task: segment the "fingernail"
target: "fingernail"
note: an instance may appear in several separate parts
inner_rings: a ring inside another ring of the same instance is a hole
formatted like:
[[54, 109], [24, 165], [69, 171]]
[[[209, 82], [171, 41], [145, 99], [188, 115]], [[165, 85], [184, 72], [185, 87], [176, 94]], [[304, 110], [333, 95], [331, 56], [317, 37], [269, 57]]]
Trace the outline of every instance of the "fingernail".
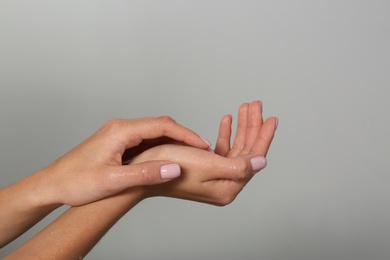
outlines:
[[210, 147], [211, 147], [211, 143], [208, 139], [201, 137], [202, 140]]
[[161, 166], [160, 171], [160, 175], [162, 179], [172, 179], [177, 177], [180, 176], [181, 172], [180, 166], [177, 164], [169, 164]]
[[267, 161], [265, 157], [254, 157], [250, 159], [250, 161], [252, 166], [252, 170], [255, 172], [259, 171], [265, 168], [267, 164]]
[[274, 118], [276, 119], [275, 126], [275, 131], [278, 127], [279, 120], [278, 117]]

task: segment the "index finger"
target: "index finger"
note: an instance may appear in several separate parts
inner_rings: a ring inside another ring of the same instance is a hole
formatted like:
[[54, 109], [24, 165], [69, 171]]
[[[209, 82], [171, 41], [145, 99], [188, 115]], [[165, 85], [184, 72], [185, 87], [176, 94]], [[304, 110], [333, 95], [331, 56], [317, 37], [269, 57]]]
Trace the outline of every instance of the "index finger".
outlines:
[[119, 120], [120, 128], [117, 134], [119, 134], [118, 138], [122, 141], [126, 149], [139, 145], [143, 140], [164, 137], [168, 137], [174, 140], [179, 141], [191, 146], [198, 148], [205, 149], [209, 148], [211, 144], [205, 139], [201, 137], [193, 131], [179, 124], [169, 116], [159, 116], [161, 117], [156, 117], [133, 119], [127, 119]]

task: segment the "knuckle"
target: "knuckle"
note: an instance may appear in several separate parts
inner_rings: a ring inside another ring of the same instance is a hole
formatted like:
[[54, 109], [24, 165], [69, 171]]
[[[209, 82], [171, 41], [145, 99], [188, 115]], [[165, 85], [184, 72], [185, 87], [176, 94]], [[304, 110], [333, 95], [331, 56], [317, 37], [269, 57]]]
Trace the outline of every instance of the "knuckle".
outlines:
[[[104, 193], [110, 194], [114, 194], [124, 189], [135, 186], [140, 185], [145, 185], [157, 183], [159, 179], [157, 174], [154, 174], [154, 172], [148, 165], [140, 164], [135, 167], [130, 166], [126, 167], [118, 167], [107, 169], [97, 176], [101, 176], [95, 180], [100, 190]], [[132, 167], [131, 169], [127, 167]]]
[[150, 168], [143, 164], [141, 164], [139, 170], [138, 169], [138, 174], [140, 177], [141, 184], [145, 184], [154, 183], [158, 181], [156, 174], [153, 174], [153, 172]]
[[246, 177], [248, 170], [248, 166], [246, 162], [244, 161], [246, 160], [239, 160], [238, 163], [237, 167], [238, 171], [238, 173], [242, 178]]
[[109, 131], [114, 131], [114, 132], [116, 131], [123, 126], [123, 121], [122, 119], [114, 118], [112, 119], [111, 119], [105, 123], [103, 127]]
[[172, 117], [165, 115], [163, 116], [161, 116], [157, 117], [157, 119], [160, 123], [165, 124], [169, 124], [176, 123], [176, 122]]
[[234, 179], [241, 180], [248, 178], [248, 173], [249, 171], [247, 163], [246, 164], [245, 160], [239, 159], [241, 160], [235, 160], [230, 168], [232, 171], [232, 176]]

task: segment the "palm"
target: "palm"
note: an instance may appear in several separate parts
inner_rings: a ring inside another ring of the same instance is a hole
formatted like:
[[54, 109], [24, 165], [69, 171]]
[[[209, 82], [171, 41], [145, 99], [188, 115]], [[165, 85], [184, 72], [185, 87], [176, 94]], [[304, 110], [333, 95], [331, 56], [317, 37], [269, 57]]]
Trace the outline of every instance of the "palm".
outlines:
[[140, 162], [152, 159], [162, 159], [176, 162], [181, 166], [182, 172], [182, 177], [163, 184], [145, 187], [148, 196], [166, 196], [202, 202], [217, 205], [226, 205], [233, 201], [238, 194], [255, 173], [252, 168], [249, 159], [258, 156], [265, 156], [271, 143], [275, 129], [275, 119], [268, 119], [264, 123], [261, 114], [261, 107], [260, 102], [253, 102], [250, 104], [243, 104], [239, 110], [237, 129], [235, 139], [232, 147], [230, 147], [231, 129], [231, 116], [226, 116], [222, 118], [216, 145], [215, 154], [208, 151], [187, 146], [172, 144], [166, 144], [154, 147], [135, 157], [132, 163]]

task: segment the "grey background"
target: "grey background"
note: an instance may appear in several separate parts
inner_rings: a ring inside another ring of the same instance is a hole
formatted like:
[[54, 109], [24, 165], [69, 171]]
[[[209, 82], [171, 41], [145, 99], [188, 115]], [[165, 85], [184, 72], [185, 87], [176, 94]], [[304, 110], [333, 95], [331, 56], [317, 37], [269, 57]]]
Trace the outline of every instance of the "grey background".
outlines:
[[[232, 205], [222, 208], [190, 202], [161, 198], [148, 200], [138, 205], [107, 234], [86, 259], [366, 259], [390, 259], [389, 151], [390, 15], [390, 1], [360, 1], [344, 0], [314, 1], [170, 1], [7, 1], [0, 2], [0, 156], [1, 188], [45, 166], [83, 140], [110, 118], [168, 115], [215, 142], [219, 120], [226, 113], [235, 114], [240, 103], [257, 99], [262, 99], [266, 116], [278, 116], [281, 122], [268, 157], [269, 166], [251, 181]], [[10, 252], [62, 212], [62, 207], [22, 237], [0, 251], [0, 257]]]

